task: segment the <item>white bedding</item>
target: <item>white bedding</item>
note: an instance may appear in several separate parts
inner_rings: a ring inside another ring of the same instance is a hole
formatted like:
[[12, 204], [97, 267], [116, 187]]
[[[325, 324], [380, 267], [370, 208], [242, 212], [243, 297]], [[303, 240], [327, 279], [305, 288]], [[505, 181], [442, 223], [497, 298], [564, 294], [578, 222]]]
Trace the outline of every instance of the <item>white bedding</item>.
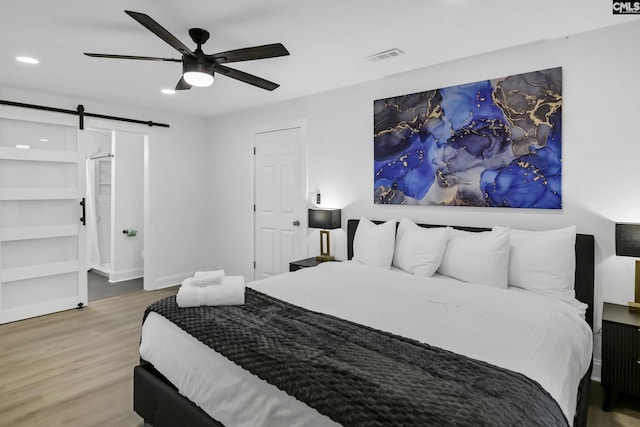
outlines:
[[[564, 302], [535, 294], [460, 282], [444, 276], [418, 277], [399, 271], [368, 267], [355, 262], [329, 263], [247, 284], [252, 288], [297, 305], [424, 342], [524, 374], [540, 383], [559, 404], [571, 424], [574, 417], [578, 384], [590, 365], [592, 352], [592, 333], [587, 323], [576, 314], [576, 309]], [[313, 426], [336, 425], [331, 420], [304, 404], [239, 367], [182, 331], [159, 314], [151, 313], [144, 322], [140, 349], [141, 357], [151, 363], [173, 383], [184, 395], [226, 426], [277, 426], [286, 425]]]

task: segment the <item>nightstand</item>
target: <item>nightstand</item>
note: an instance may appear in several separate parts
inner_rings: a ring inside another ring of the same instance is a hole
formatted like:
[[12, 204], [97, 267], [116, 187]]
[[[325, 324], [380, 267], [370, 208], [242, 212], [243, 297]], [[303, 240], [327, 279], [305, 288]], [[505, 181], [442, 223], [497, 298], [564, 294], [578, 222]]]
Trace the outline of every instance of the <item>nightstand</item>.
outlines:
[[[324, 261], [317, 261], [315, 257], [309, 257], [311, 258], [301, 259], [303, 260], [294, 261], [289, 263], [289, 271], [291, 272], [296, 271], [303, 268], [314, 267]], [[339, 262], [338, 260], [334, 260], [333, 262]]]
[[602, 385], [605, 389], [605, 396], [603, 407], [603, 411], [609, 411], [611, 407], [614, 393], [621, 391], [640, 395], [640, 312], [634, 312], [629, 310], [628, 306], [604, 303], [602, 319], [602, 370], [601, 375]]

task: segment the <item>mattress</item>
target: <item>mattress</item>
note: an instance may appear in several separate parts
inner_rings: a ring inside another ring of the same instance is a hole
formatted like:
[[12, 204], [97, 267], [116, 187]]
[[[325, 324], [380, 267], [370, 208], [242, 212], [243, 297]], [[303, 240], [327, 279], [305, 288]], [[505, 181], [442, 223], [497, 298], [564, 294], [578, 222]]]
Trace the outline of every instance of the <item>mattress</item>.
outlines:
[[[590, 365], [592, 352], [592, 332], [575, 308], [567, 303], [540, 295], [461, 282], [444, 276], [418, 277], [396, 270], [385, 270], [368, 267], [356, 262], [330, 263], [250, 283], [250, 287], [275, 297], [311, 310], [321, 312], [423, 342], [521, 373], [541, 384], [558, 403], [568, 420], [573, 420], [578, 384]], [[177, 387], [179, 391], [215, 419], [227, 426], [283, 425], [318, 426], [336, 425], [333, 421], [280, 390], [249, 373], [201, 343], [158, 314], [150, 313], [143, 326], [140, 353], [142, 358], [151, 363]]]

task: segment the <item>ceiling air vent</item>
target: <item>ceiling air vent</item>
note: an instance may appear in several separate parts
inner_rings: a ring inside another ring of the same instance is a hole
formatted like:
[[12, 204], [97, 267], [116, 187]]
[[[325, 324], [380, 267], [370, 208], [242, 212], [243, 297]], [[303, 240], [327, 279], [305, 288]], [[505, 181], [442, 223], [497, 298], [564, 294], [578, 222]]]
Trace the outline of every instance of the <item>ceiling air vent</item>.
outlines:
[[395, 48], [380, 52], [366, 57], [364, 58], [370, 61], [374, 62], [387, 59], [393, 58], [403, 54], [404, 52], [398, 48]]

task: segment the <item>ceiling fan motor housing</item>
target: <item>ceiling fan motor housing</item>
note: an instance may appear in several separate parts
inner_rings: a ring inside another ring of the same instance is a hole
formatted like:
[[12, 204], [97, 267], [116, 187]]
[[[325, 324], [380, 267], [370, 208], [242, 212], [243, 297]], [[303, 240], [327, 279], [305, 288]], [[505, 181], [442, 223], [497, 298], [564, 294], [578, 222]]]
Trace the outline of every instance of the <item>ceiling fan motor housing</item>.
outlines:
[[215, 74], [214, 73], [214, 64], [212, 60], [207, 59], [201, 51], [200, 52], [196, 51], [196, 56], [183, 55], [183, 73], [192, 72], [199, 72], [211, 75]]

